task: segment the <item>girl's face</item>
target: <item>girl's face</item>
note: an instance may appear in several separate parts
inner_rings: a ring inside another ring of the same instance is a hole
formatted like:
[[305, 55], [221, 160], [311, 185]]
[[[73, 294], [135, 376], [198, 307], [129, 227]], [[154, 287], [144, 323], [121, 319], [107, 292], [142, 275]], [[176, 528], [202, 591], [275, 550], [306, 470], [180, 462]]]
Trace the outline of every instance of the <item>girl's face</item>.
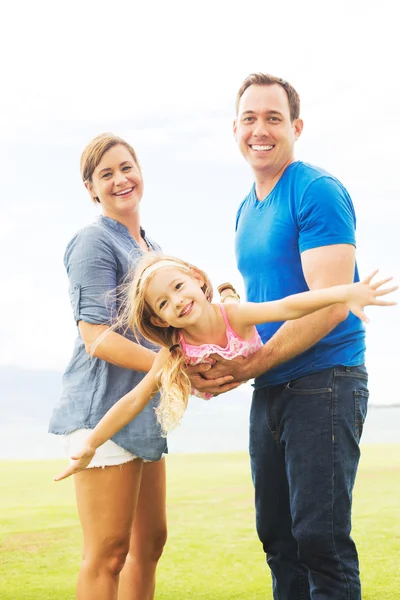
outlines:
[[92, 178], [92, 182], [87, 182], [86, 186], [93, 198], [98, 198], [102, 206], [104, 215], [118, 220], [118, 217], [123, 217], [137, 211], [143, 194], [143, 181], [139, 168], [128, 149], [123, 145], [116, 145], [106, 152], [103, 156], [99, 164], [94, 171]]
[[195, 324], [202, 314], [205, 304], [209, 304], [201, 288], [204, 284], [202, 278], [195, 272], [184, 270], [174, 267], [164, 267], [155, 273], [148, 285], [146, 293], [146, 300], [156, 315], [151, 317], [151, 322], [158, 327], [165, 327], [172, 326], [179, 329], [184, 329], [189, 326]]

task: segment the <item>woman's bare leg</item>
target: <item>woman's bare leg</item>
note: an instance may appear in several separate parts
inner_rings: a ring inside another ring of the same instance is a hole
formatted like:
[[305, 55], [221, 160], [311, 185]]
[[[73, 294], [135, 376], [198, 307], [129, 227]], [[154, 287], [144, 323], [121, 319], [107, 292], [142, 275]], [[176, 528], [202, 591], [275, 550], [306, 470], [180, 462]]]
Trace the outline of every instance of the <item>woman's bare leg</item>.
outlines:
[[143, 461], [138, 458], [122, 465], [86, 469], [75, 476], [75, 485], [78, 510], [83, 532], [83, 558], [77, 585], [77, 600], [117, 600], [119, 575], [124, 565], [129, 548], [130, 535], [141, 484]]
[[167, 535], [166, 508], [166, 484], [165, 459], [156, 462], [143, 464], [142, 478], [135, 518], [133, 523], [129, 553], [124, 567], [121, 573], [118, 600], [153, 600], [155, 591], [156, 569], [158, 561], [161, 556]]

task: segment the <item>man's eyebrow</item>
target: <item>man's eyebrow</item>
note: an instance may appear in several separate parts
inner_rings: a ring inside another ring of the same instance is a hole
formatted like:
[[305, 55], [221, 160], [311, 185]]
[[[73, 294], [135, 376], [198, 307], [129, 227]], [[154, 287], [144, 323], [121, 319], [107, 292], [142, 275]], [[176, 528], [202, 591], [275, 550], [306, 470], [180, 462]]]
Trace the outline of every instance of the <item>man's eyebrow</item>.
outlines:
[[[99, 174], [104, 172], [112, 170], [111, 167], [106, 167], [99, 171]], [[131, 161], [125, 161], [119, 164], [121, 165], [118, 166], [122, 167], [127, 164], [132, 164]]]
[[[267, 109], [266, 114], [274, 115], [278, 115], [282, 116], [282, 114], [280, 111], [274, 110], [268, 110]], [[247, 111], [243, 111], [242, 115], [255, 114], [256, 114], [255, 111], [251, 110], [245, 110]]]

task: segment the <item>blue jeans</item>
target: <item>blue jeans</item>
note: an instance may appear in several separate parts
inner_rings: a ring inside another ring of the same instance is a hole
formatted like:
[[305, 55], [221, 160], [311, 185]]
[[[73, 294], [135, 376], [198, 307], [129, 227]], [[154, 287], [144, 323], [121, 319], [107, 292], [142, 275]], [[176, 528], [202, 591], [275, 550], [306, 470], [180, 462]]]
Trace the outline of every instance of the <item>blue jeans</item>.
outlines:
[[360, 455], [359, 444], [367, 411], [368, 393], [367, 384], [368, 378], [365, 366], [353, 367], [338, 366], [284, 383], [254, 391], [250, 419], [250, 455], [255, 494], [257, 532], [262, 543], [272, 575], [274, 600], [361, 600], [361, 592], [357, 551], [351, 536], [351, 517], [352, 493]]

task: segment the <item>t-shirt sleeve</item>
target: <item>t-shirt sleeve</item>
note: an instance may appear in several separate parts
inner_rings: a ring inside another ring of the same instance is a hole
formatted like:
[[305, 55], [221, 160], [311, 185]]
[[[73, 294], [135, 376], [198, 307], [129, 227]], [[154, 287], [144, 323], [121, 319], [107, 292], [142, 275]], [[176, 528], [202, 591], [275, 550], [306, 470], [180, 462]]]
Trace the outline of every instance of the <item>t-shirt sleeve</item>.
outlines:
[[346, 244], [356, 245], [355, 238], [355, 230], [356, 222], [354, 208], [349, 194], [339, 181], [329, 177], [321, 177], [310, 184], [303, 195], [298, 212], [299, 240], [299, 249], [300, 253], [306, 250], [327, 245]]
[[70, 298], [76, 323], [82, 321], [93, 324], [111, 324], [115, 316], [116, 308], [117, 264], [116, 257], [110, 242], [100, 236], [98, 231], [89, 229], [80, 232], [70, 243], [67, 249], [64, 260], [69, 280], [69, 288]]

